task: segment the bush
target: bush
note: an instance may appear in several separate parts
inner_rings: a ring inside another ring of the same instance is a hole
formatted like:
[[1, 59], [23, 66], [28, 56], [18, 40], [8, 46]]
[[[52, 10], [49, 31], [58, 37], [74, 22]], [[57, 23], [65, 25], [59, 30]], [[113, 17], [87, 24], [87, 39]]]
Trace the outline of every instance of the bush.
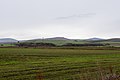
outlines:
[[50, 43], [20, 43], [15, 45], [18, 45], [16, 46], [23, 47], [55, 47], [57, 45]]

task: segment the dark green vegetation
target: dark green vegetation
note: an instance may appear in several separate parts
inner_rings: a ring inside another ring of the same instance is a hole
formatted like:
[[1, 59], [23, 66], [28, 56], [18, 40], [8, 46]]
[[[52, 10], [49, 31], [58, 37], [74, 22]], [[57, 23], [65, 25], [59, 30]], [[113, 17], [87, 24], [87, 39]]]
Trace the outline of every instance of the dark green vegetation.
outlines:
[[27, 47], [25, 48], [32, 47], [36, 48], [39, 47], [80, 47], [93, 46], [97, 46], [95, 47], [100, 46], [98, 47], [102, 46], [101, 47], [109, 45], [107, 44], [97, 43], [93, 43], [81, 44], [77, 44], [69, 43], [62, 45], [56, 45], [52, 43], [41, 43], [43, 42], [39, 43], [27, 43], [23, 42], [25, 43], [20, 43], [16, 44], [16, 47]]
[[[83, 48], [63, 49], [44, 49], [20, 48], [0, 48], [0, 80], [42, 80], [40, 79], [47, 80], [100, 80], [98, 79], [101, 75], [108, 75], [111, 69], [111, 65], [113, 68], [113, 73], [119, 74], [120, 70], [120, 48], [90, 48], [90, 49], [86, 47], [87, 48], [81, 49]], [[101, 73], [102, 71], [102, 74]]]

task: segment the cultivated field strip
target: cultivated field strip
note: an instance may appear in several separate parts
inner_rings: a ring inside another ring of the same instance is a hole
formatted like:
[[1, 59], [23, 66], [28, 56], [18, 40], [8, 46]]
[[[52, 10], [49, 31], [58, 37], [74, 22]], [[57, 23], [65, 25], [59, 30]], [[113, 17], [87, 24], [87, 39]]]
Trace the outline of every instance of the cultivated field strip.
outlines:
[[37, 78], [41, 77], [44, 80], [83, 80], [87, 77], [92, 77], [93, 80], [97, 80], [100, 74], [99, 75], [99, 71], [103, 71], [105, 75], [106, 74], [109, 73], [109, 67], [112, 66], [114, 72], [120, 72], [120, 50], [91, 50], [67, 49], [16, 49], [18, 48], [13, 49], [7, 48], [2, 48], [4, 49], [0, 49], [0, 80], [40, 80]]

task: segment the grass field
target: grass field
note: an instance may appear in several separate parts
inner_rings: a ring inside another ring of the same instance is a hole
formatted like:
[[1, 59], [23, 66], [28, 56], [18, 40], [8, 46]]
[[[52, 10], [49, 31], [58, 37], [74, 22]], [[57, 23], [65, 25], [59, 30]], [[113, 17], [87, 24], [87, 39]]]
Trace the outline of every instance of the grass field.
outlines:
[[109, 49], [99, 50], [94, 49], [90, 50], [86, 49], [87, 50], [79, 49], [80, 48], [74, 49], [44, 49], [20, 48], [0, 48], [0, 80], [98, 80], [102, 72], [102, 75], [108, 75], [111, 69], [112, 66], [113, 68], [113, 72], [119, 74], [120, 72], [120, 49], [108, 50]]
[[0, 44], [0, 47], [4, 47], [15, 46], [15, 44]]

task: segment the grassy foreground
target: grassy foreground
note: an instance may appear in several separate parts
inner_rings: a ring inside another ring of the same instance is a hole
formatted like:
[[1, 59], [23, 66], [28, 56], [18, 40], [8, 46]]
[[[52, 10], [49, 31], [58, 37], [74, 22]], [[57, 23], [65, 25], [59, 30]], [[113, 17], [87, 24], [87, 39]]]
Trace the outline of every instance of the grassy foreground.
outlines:
[[[119, 49], [109, 50], [108, 49], [104, 50], [94, 50], [76, 49], [31, 49], [27, 48], [29, 49], [22, 48], [24, 49], [18, 48], [1, 48], [0, 51], [0, 80], [99, 80], [101, 76], [105, 75], [105, 76], [110, 74], [108, 73], [114, 73], [119, 74], [120, 72], [120, 51]], [[112, 67], [112, 71], [111, 69]]]

